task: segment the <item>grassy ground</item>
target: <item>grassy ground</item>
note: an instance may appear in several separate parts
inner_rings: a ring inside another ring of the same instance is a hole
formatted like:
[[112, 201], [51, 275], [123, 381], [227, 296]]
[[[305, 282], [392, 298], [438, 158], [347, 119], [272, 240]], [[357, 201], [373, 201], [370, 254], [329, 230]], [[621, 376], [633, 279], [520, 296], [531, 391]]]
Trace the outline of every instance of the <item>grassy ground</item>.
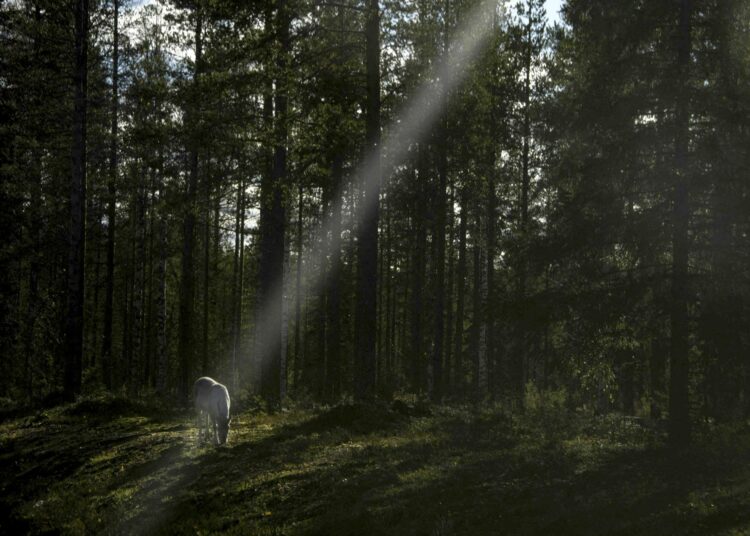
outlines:
[[116, 400], [82, 402], [31, 415], [6, 418], [0, 425], [0, 533], [127, 534], [429, 534], [750, 534], [750, 430], [745, 427], [710, 430], [695, 447], [676, 456], [662, 447], [659, 435], [623, 419], [575, 416], [558, 410], [512, 418], [493, 408], [435, 407], [416, 412], [405, 406], [344, 406], [318, 411], [293, 411], [272, 416], [248, 412], [234, 416], [229, 445], [217, 448], [200, 443], [188, 416], [167, 416]]

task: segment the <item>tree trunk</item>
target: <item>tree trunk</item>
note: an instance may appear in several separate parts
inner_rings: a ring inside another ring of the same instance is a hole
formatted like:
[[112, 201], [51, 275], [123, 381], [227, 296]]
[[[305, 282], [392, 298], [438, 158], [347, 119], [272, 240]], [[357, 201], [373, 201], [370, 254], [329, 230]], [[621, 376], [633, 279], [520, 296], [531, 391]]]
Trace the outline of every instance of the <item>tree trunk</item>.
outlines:
[[492, 150], [491, 159], [491, 164], [488, 170], [488, 190], [486, 227], [487, 231], [486, 241], [487, 245], [486, 252], [486, 281], [487, 291], [485, 300], [486, 304], [487, 344], [487, 371], [488, 391], [493, 398], [496, 394], [498, 379], [497, 375], [498, 365], [496, 360], [495, 319], [495, 308], [496, 304], [494, 275], [495, 271], [496, 224], [497, 210], [497, 198], [495, 188], [495, 171], [494, 166], [495, 154]]
[[192, 130], [189, 134], [189, 171], [187, 193], [185, 201], [186, 213], [184, 218], [179, 307], [178, 338], [178, 352], [180, 363], [179, 399], [184, 403], [188, 402], [189, 390], [194, 363], [194, 304], [195, 300], [194, 277], [194, 235], [199, 163], [198, 115], [199, 107], [198, 101], [203, 49], [202, 45], [203, 33], [202, 29], [203, 17], [200, 7], [196, 7], [195, 46], [195, 67], [193, 75], [193, 88], [192, 101], [189, 105], [190, 114], [188, 124]]
[[470, 352], [472, 363], [472, 390], [471, 397], [478, 401], [481, 394], [480, 376], [481, 330], [483, 321], [482, 306], [482, 277], [481, 254], [481, 242], [480, 238], [481, 224], [481, 220], [479, 210], [477, 210], [473, 240], [473, 275], [472, 318]]
[[144, 358], [143, 353], [144, 299], [145, 241], [145, 190], [144, 186], [146, 173], [144, 164], [141, 168], [141, 175], [135, 178], [136, 183], [134, 202], [134, 223], [135, 227], [134, 238], [134, 274], [132, 320], [132, 353], [130, 359], [128, 389], [131, 395], [136, 395], [141, 386]]
[[443, 391], [444, 395], [449, 395], [451, 391], [452, 380], [451, 376], [453, 356], [453, 335], [454, 317], [453, 296], [455, 263], [454, 262], [454, 241], [455, 215], [454, 211], [455, 195], [455, 187], [451, 182], [450, 193], [448, 204], [448, 249], [447, 253], [448, 265], [446, 287], [447, 291], [446, 302], [447, 307], [445, 327], [446, 333], [444, 365], [443, 384]]
[[342, 393], [341, 362], [341, 317], [340, 313], [341, 301], [341, 293], [339, 279], [342, 270], [341, 249], [342, 216], [341, 211], [342, 205], [337, 196], [343, 181], [343, 157], [341, 152], [337, 152], [333, 159], [331, 172], [332, 176], [332, 184], [331, 188], [334, 193], [331, 203], [333, 210], [331, 215], [330, 262], [327, 289], [327, 363], [328, 367], [327, 382], [328, 395], [331, 402], [339, 401]]
[[286, 0], [276, 0], [277, 16], [276, 36], [279, 48], [276, 63], [278, 77], [275, 82], [274, 154], [271, 176], [261, 183], [260, 248], [260, 302], [264, 317], [261, 322], [263, 330], [258, 336], [261, 363], [261, 389], [263, 397], [270, 406], [276, 408], [281, 405], [282, 341], [283, 290], [285, 211], [283, 203], [283, 189], [287, 171], [287, 83], [286, 76], [289, 47], [289, 18]]
[[239, 361], [241, 329], [243, 284], [244, 278], [243, 270], [244, 262], [244, 252], [245, 186], [243, 178], [240, 178], [237, 190], [236, 207], [235, 242], [235, 247], [233, 269], [232, 302], [232, 361], [231, 368], [232, 388], [235, 393], [238, 389], [239, 377]]
[[688, 176], [689, 170], [688, 157], [689, 135], [689, 96], [688, 92], [691, 45], [691, 32], [692, 0], [681, 0], [680, 5], [677, 45], [677, 80], [675, 110], [676, 125], [675, 144], [675, 183], [673, 193], [673, 247], [670, 321], [671, 329], [670, 376], [670, 392], [669, 409], [670, 417], [669, 438], [671, 446], [680, 447], [689, 443], [691, 434], [689, 408], [688, 311], [689, 203]]
[[72, 171], [70, 187], [70, 216], [66, 320], [64, 342], [65, 369], [64, 380], [64, 391], [67, 398], [72, 399], [81, 392], [81, 384], [83, 353], [83, 334], [85, 234], [86, 166], [86, 138], [88, 35], [89, 17], [89, 7], [88, 0], [75, 0], [75, 54], [73, 132], [71, 153]]
[[114, 301], [115, 234], [116, 216], [116, 194], [118, 170], [118, 126], [119, 92], [119, 10], [120, 0], [114, 0], [113, 29], [112, 80], [111, 123], [109, 164], [110, 166], [107, 184], [107, 233], [106, 256], [106, 282], [104, 320], [101, 361], [103, 380], [106, 388], [111, 390], [113, 386], [112, 372], [113, 367], [112, 344], [112, 336]]
[[457, 299], [455, 325], [454, 346], [452, 369], [448, 374], [452, 381], [451, 390], [461, 387], [460, 380], [463, 369], [464, 324], [465, 294], [467, 271], [467, 266], [466, 255], [467, 251], [466, 240], [467, 235], [468, 203], [466, 192], [466, 186], [464, 185], [461, 190], [460, 198], [461, 208], [461, 218], [459, 226], [459, 254], [456, 279], [457, 289]]
[[370, 217], [361, 221], [357, 246], [357, 254], [358, 260], [355, 325], [356, 332], [355, 369], [355, 397], [360, 400], [369, 398], [374, 395], [376, 380], [376, 339], [378, 232], [380, 184], [381, 180], [380, 159], [381, 155], [380, 136], [380, 13], [379, 0], [368, 0], [366, 10], [366, 24], [365, 28], [366, 46], [366, 154], [375, 153], [372, 175], [366, 182], [363, 203], [373, 208]]
[[439, 183], [436, 202], [435, 227], [436, 255], [435, 261], [436, 265], [435, 295], [434, 344], [432, 358], [432, 373], [433, 380], [431, 397], [433, 401], [439, 402], [443, 396], [443, 370], [445, 295], [445, 249], [446, 215], [447, 161], [448, 144], [447, 139], [447, 103], [443, 109], [441, 121], [439, 138], [438, 173]]
[[[165, 214], [159, 214], [158, 219], [159, 247], [159, 255], [156, 272], [157, 287], [156, 308], [156, 338], [157, 342], [156, 357], [156, 390], [162, 396], [166, 395], [167, 372], [168, 359], [166, 333], [167, 308], [166, 285], [166, 273], [168, 238], [167, 219]], [[163, 184], [160, 189], [160, 197], [164, 197]], [[166, 210], [162, 202], [161, 211]]]
[[204, 187], [205, 202], [204, 221], [204, 233], [203, 286], [203, 320], [202, 353], [201, 367], [202, 375], [209, 375], [209, 347], [210, 315], [210, 257], [211, 235], [210, 231], [211, 209], [211, 196], [210, 179], [206, 175]]
[[526, 27], [526, 44], [524, 56], [523, 131], [522, 154], [521, 214], [520, 237], [522, 243], [519, 273], [518, 300], [520, 310], [518, 330], [518, 341], [519, 347], [514, 358], [511, 373], [512, 394], [518, 403], [523, 404], [525, 384], [527, 372], [526, 368], [529, 357], [528, 338], [527, 283], [528, 255], [527, 251], [529, 230], [530, 157], [531, 119], [530, 115], [531, 93], [532, 43], [532, 6], [528, 5], [528, 19]]
[[293, 377], [295, 381], [295, 390], [298, 386], [296, 380], [299, 379], [302, 367], [302, 361], [304, 353], [301, 348], [302, 294], [302, 279], [303, 257], [303, 220], [304, 192], [303, 183], [300, 179], [298, 186], [298, 205], [297, 228], [297, 262], [295, 282], [295, 318], [294, 341], [294, 372]]
[[418, 150], [418, 171], [412, 175], [412, 181], [416, 190], [414, 197], [415, 205], [414, 212], [416, 217], [412, 220], [414, 225], [413, 234], [415, 241], [413, 247], [412, 276], [411, 287], [412, 291], [411, 314], [411, 349], [410, 353], [411, 365], [411, 386], [414, 392], [421, 393], [425, 387], [425, 365], [423, 344], [424, 338], [424, 325], [423, 320], [425, 315], [424, 298], [424, 283], [426, 271], [427, 228], [426, 230], [427, 210], [425, 198], [427, 194], [426, 188], [427, 177], [424, 148], [421, 144]]

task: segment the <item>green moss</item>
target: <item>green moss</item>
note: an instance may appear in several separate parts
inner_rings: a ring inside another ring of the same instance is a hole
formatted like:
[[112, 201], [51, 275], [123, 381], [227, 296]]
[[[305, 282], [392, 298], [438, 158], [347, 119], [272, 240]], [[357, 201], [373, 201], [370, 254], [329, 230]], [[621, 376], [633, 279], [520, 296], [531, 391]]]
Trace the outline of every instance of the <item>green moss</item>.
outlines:
[[235, 416], [229, 444], [219, 448], [199, 443], [188, 416], [133, 415], [131, 406], [109, 405], [123, 413], [93, 422], [88, 410], [55, 409], [43, 419], [21, 418], [0, 424], [3, 504], [11, 524], [28, 532], [139, 534], [494, 534], [501, 530], [513, 534], [661, 533], [738, 533], [750, 526], [750, 434], [745, 427], [710, 435], [694, 449], [676, 456], [659, 447], [660, 438], [635, 427], [623, 427], [620, 419], [534, 411], [522, 418], [506, 414], [501, 407], [437, 407], [417, 412], [397, 411], [382, 405], [360, 407], [351, 405], [316, 412], [296, 411], [271, 415], [246, 413]]

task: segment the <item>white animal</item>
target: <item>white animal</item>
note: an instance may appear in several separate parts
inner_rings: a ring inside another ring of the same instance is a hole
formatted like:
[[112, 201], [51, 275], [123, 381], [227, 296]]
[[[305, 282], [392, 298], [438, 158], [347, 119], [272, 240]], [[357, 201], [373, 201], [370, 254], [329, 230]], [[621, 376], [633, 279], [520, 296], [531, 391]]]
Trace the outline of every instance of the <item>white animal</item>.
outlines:
[[205, 437], [212, 437], [215, 444], [226, 444], [231, 419], [230, 414], [230, 398], [227, 388], [223, 385], [208, 377], [201, 377], [194, 383], [194, 402], [197, 413], [199, 434], [200, 438], [202, 429], [205, 428]]

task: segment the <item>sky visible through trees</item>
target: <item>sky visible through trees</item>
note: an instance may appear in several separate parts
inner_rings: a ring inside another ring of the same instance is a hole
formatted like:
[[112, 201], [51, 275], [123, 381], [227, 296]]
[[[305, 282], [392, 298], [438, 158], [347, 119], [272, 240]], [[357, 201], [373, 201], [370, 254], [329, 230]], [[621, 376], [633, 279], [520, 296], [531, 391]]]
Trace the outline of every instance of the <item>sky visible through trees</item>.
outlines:
[[2, 374], [0, 397], [34, 407], [60, 391], [67, 400], [101, 391], [186, 405], [193, 380], [203, 374], [219, 377], [242, 399], [260, 398], [270, 410], [295, 402], [335, 404], [348, 400], [429, 399], [437, 403], [495, 403], [519, 413], [536, 393], [558, 393], [572, 411], [617, 412], [667, 422], [672, 445], [687, 444], [700, 423], [736, 422], [750, 415], [748, 232], [747, 130], [750, 65], [749, 8], [741, 0], [666, 3], [443, 0], [321, 2], [316, 0], [220, 1], [31, 0], [1, 3], [3, 225], [7, 239], [2, 250]]
[[[745, 0], [335, 0], [0, 0], [0, 431], [0, 533], [222, 533], [297, 534], [376, 533], [431, 534], [738, 533], [750, 526], [750, 75], [750, 3]], [[223, 383], [220, 422], [229, 439], [221, 448], [193, 434], [193, 382], [204, 375]]]

